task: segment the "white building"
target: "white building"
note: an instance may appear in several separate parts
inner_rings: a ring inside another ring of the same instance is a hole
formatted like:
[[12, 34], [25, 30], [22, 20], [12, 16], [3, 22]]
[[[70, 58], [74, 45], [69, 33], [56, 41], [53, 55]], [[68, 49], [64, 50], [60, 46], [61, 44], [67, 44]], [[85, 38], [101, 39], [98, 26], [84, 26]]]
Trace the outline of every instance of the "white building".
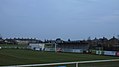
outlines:
[[45, 48], [45, 44], [43, 43], [30, 43], [29, 46], [30, 49], [35, 50], [43, 51]]

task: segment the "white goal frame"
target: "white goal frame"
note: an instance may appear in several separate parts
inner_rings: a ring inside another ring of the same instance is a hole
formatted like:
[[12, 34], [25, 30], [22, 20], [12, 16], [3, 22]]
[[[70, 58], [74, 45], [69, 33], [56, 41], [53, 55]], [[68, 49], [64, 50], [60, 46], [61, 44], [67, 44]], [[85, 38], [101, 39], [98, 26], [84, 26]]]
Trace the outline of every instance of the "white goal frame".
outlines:
[[65, 62], [57, 63], [53, 63], [41, 64], [32, 64], [24, 65], [20, 65], [8, 66], [1, 66], [4, 67], [24, 67], [37, 66], [47, 66], [56, 65], [60, 65], [67, 64], [65, 65], [70, 64], [75, 64], [76, 67], [78, 67], [78, 64], [83, 63], [91, 63], [104, 62], [108, 62], [115, 61], [119, 61], [119, 59], [111, 59], [109, 60], [98, 60], [86, 61], [73, 62]]

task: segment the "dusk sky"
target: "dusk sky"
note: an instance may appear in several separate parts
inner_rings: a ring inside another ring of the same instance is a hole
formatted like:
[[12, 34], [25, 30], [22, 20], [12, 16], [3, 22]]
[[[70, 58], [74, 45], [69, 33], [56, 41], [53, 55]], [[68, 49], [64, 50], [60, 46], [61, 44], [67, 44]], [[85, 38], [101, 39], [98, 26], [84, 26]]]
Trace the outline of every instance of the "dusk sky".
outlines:
[[70, 38], [71, 40], [75, 40], [86, 39], [90, 36], [92, 38], [97, 37], [97, 38], [105, 36], [105, 37], [109, 38], [113, 36], [119, 35], [119, 0], [0, 0], [0, 33], [3, 37], [4, 38], [24, 37], [29, 38], [36, 38], [44, 40], [45, 39], [52, 39], [61, 38], [66, 40]]

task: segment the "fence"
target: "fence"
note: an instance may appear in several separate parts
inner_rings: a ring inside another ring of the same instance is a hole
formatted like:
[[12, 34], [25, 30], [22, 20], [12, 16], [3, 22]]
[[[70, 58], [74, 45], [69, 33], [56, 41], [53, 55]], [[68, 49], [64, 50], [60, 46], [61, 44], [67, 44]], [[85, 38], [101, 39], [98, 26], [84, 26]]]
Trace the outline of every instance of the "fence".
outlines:
[[[104, 62], [102, 63], [107, 62], [112, 62], [119, 61], [119, 59], [112, 59], [110, 60], [96, 60], [90, 61], [86, 61], [72, 62], [65, 62], [59, 63], [55, 63], [41, 64], [33, 64], [25, 65], [21, 65], [7, 66], [1, 66], [4, 67], [27, 67], [40, 66], [38, 67], [43, 66], [49, 66], [47, 67], [54, 65], [52, 66], [58, 67], [58, 65], [62, 65], [75, 64], [75, 67], [79, 67], [80, 65], [81, 64], [94, 63]], [[119, 65], [117, 66], [119, 67]], [[63, 65], [62, 67], [64, 67]], [[65, 65], [65, 67], [66, 67], [66, 66]], [[112, 65], [112, 67], [113, 67], [113, 66]]]

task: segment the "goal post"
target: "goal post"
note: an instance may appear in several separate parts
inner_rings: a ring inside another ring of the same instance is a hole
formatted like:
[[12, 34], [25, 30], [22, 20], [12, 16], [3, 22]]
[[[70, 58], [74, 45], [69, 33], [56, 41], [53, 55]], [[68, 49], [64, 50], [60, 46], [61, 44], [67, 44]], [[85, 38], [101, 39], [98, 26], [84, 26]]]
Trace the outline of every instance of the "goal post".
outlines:
[[4, 67], [38, 67], [36, 66], [41, 67], [45, 66], [46, 67], [46, 66], [51, 67], [49, 66], [60, 67], [68, 67], [66, 66], [61, 66], [63, 65], [67, 65], [71, 64], [69, 65], [74, 64], [75, 66], [76, 67], [80, 67], [81, 64], [87, 64], [94, 63], [98, 63], [102, 62], [100, 63], [111, 62], [119, 62], [119, 59], [112, 59], [108, 60], [98, 60], [86, 61], [72, 62], [64, 62], [58, 63], [54, 63], [40, 64], [33, 64], [25, 65], [21, 65], [7, 66], [1, 66]]

